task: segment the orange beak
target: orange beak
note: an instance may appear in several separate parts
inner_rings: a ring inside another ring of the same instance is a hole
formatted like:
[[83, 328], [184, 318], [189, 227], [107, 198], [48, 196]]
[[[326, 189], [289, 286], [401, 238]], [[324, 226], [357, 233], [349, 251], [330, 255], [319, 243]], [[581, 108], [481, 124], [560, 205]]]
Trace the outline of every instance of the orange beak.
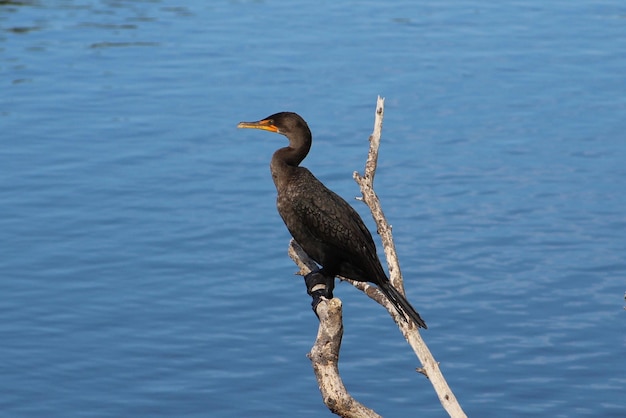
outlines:
[[278, 128], [274, 125], [272, 120], [268, 119], [264, 119], [266, 120], [262, 120], [254, 122], [240, 122], [237, 126], [237, 128], [244, 128], [257, 129], [264, 130], [277, 133], [279, 132]]

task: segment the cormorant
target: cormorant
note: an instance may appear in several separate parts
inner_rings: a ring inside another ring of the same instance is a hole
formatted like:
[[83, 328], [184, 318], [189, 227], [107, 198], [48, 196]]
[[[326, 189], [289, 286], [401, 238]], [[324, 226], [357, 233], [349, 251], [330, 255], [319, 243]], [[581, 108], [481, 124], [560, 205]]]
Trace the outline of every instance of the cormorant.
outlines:
[[273, 155], [270, 166], [272, 175], [277, 191], [277, 209], [288, 229], [295, 240], [302, 248], [322, 268], [309, 274], [321, 274], [325, 278], [326, 288], [325, 296], [332, 298], [335, 276], [339, 275], [353, 280], [374, 283], [383, 292], [402, 317], [409, 316], [418, 327], [428, 328], [417, 312], [401, 294], [392, 286], [379, 261], [373, 239], [358, 213], [341, 197], [326, 187], [306, 168], [299, 166], [309, 152], [312, 142], [312, 134], [305, 120], [296, 113], [288, 112], [279, 112], [257, 122], [240, 122], [237, 127], [259, 129], [282, 134], [288, 138], [289, 145], [276, 151]]

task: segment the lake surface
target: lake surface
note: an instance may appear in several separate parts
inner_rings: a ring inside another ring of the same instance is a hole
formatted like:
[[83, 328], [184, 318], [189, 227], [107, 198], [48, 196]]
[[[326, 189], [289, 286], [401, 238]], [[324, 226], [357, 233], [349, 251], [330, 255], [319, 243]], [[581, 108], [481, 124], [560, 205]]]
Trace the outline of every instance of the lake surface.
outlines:
[[[386, 97], [385, 120], [376, 188], [395, 235], [408, 297], [430, 327], [423, 335], [465, 411], [472, 417], [623, 417], [626, 409], [626, 82], [626, 5], [619, 1], [487, 2], [449, 1], [330, 2], [226, 1], [27, 1], [0, 1], [0, 414], [9, 417], [309, 417], [332, 416], [322, 403], [307, 355], [318, 328], [301, 278], [286, 253], [289, 236], [275, 209], [275, 192], [267, 166], [273, 151], [287, 142], [282, 136], [256, 131], [238, 131], [235, 124], [284, 110], [297, 111], [310, 123], [315, 143], [305, 165], [348, 201], [359, 193], [351, 172], [363, 169], [378, 94]], [[346, 385], [357, 399], [387, 417], [446, 417], [429, 382], [414, 371], [419, 364], [385, 311], [347, 284], [338, 284], [336, 294], [344, 303], [345, 336], [339, 365]], [[372, 230], [376, 230], [364, 204], [353, 201]]]

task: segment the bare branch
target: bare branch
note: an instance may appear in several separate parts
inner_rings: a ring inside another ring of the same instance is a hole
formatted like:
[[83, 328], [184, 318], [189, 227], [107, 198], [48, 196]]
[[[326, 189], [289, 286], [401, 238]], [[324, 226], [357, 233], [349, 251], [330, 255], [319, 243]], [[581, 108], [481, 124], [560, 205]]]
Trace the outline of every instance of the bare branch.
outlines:
[[377, 226], [377, 232], [381, 237], [387, 262], [391, 282], [394, 287], [404, 294], [404, 290], [400, 268], [391, 231], [391, 227], [387, 222], [378, 198], [373, 188], [373, 184], [378, 157], [378, 151], [380, 143], [384, 113], [384, 99], [379, 96], [378, 98], [375, 116], [375, 122], [373, 131], [369, 138], [370, 146], [363, 176], [355, 171], [353, 177], [361, 189], [362, 195], [362, 199], [370, 209]]
[[[337, 364], [343, 330], [341, 315], [341, 302], [336, 298], [330, 300], [322, 299], [315, 309], [320, 321], [317, 338], [309, 356], [311, 360], [325, 404], [332, 412], [345, 417], [379, 417], [376, 413], [362, 405], [352, 398], [344, 387], [338, 372]], [[431, 382], [445, 410], [454, 418], [467, 418], [442, 374], [439, 367], [414, 324], [401, 317], [391, 303], [376, 287], [364, 282], [359, 282], [342, 278], [365, 293], [387, 309], [423, 366], [416, 370], [425, 375]], [[364, 201], [370, 209], [383, 244], [392, 284], [397, 289], [404, 294], [403, 281], [390, 227], [384, 215], [378, 198], [372, 187], [377, 163], [384, 111], [384, 100], [379, 96], [377, 104], [374, 129], [370, 138], [370, 147], [363, 177], [356, 172], [353, 175], [360, 187]], [[289, 254], [300, 269], [299, 274], [304, 275], [317, 268], [316, 264], [309, 258], [293, 239], [289, 248]]]
[[[308, 356], [312, 364], [324, 403], [334, 413], [342, 417], [359, 418], [380, 418], [380, 416], [354, 399], [349, 393], [345, 387], [338, 371], [338, 361], [343, 333], [342, 312], [341, 300], [337, 298], [330, 299], [322, 298], [315, 310], [320, 322], [316, 340]], [[300, 268], [299, 274], [305, 275], [317, 267], [315, 263], [311, 260], [297, 243], [292, 238], [289, 248], [289, 255]]]
[[[368, 206], [376, 223], [378, 232], [381, 237], [389, 269], [390, 279], [395, 288], [404, 293], [403, 281], [390, 227], [385, 217], [379, 200], [373, 188], [374, 171], [376, 166], [384, 113], [384, 99], [378, 96], [374, 129], [370, 139], [370, 148], [365, 168], [365, 175], [361, 176], [355, 172], [353, 176], [360, 187], [363, 196], [363, 200]], [[417, 369], [429, 378], [445, 410], [454, 418], [466, 416], [448, 385], [437, 363], [422, 338], [419, 331], [411, 322], [407, 322], [401, 319], [392, 305], [385, 300], [383, 304], [392, 316], [406, 339], [413, 349], [422, 364], [422, 368]]]

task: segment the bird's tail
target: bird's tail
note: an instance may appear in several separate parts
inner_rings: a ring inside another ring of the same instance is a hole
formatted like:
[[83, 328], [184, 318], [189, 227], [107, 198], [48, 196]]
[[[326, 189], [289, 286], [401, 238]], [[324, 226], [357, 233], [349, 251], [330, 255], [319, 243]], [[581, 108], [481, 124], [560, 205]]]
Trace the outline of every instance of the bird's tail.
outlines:
[[413, 322], [419, 327], [426, 329], [428, 327], [419, 314], [411, 305], [402, 294], [398, 292], [388, 280], [386, 280], [379, 285], [379, 289], [383, 292], [396, 309], [400, 315], [406, 318], [406, 316], [410, 317]]

